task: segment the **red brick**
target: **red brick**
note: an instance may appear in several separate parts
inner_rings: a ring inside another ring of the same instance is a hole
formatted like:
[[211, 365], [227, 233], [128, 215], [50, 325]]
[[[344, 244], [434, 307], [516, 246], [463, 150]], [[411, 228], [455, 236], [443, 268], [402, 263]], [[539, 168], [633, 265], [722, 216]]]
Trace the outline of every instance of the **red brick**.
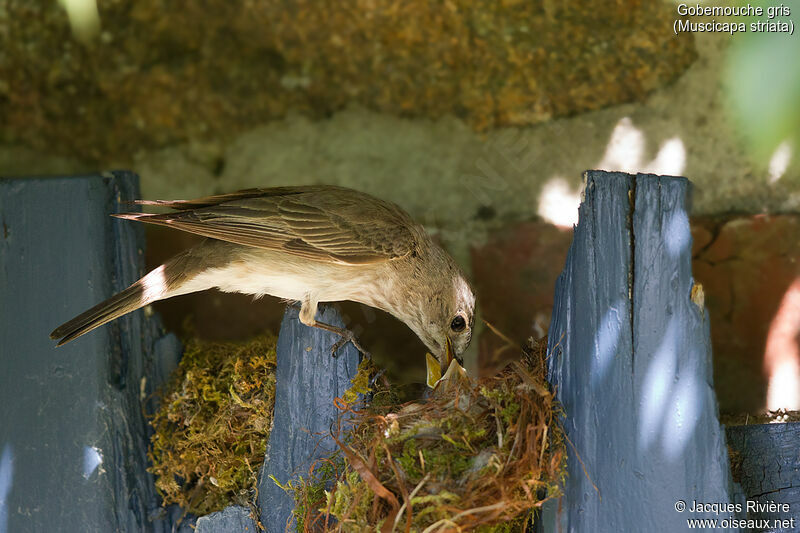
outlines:
[[693, 269], [694, 278], [704, 285], [706, 307], [709, 311], [714, 362], [715, 384], [721, 411], [731, 413], [761, 411], [765, 406], [768, 377], [764, 362], [767, 333], [785, 294], [800, 273], [800, 217], [793, 215], [736, 217], [727, 219], [697, 218], [693, 220], [692, 229], [695, 238]]
[[[572, 230], [561, 229], [543, 222], [522, 222], [513, 224], [491, 233], [485, 244], [473, 248], [471, 252], [473, 277], [482, 319], [491, 323], [504, 334], [517, 343], [523, 343], [538, 330], [545, 333], [549, 325], [556, 279], [564, 267], [567, 252], [572, 240]], [[489, 330], [479, 337], [479, 372], [483, 375], [490, 373], [520, 353], [513, 350], [503, 350], [504, 343]]]

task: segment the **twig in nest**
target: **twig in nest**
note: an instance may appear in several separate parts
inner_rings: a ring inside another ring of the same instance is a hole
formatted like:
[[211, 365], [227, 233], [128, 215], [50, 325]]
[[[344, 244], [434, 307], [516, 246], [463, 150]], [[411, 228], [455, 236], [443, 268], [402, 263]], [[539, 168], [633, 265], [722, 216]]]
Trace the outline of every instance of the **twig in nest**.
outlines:
[[[429, 472], [416, 486], [408, 496], [408, 499], [404, 501], [394, 521], [393, 530], [396, 528], [407, 506], [422, 488], [427, 481], [431, 477]], [[411, 507], [409, 505], [409, 517], [411, 510], [410, 512]]]
[[375, 476], [367, 466], [364, 460], [359, 457], [356, 453], [334, 436], [333, 437], [336, 443], [342, 449], [351, 465], [359, 474], [364, 482], [368, 484], [370, 488], [375, 494], [384, 499], [394, 508], [399, 508], [400, 504], [395, 495], [388, 490]]
[[487, 506], [469, 509], [461, 512], [449, 519], [443, 519], [431, 525], [422, 532], [425, 533], [431, 533], [447, 525], [455, 526], [461, 532], [461, 528], [455, 523], [458, 519], [468, 515], [472, 515], [501, 509], [507, 504], [503, 500], [494, 504]]

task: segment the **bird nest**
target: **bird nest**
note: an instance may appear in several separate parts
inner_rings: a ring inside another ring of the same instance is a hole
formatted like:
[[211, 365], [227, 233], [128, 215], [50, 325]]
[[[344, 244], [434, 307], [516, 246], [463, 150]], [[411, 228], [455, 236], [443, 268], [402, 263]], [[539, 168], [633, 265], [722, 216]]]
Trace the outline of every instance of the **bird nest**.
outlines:
[[263, 461], [272, 420], [275, 390], [276, 338], [274, 334], [266, 334], [244, 343], [207, 342], [194, 339], [189, 340], [178, 368], [162, 392], [160, 406], [151, 423], [154, 429], [149, 455], [152, 465], [150, 472], [156, 476], [156, 486], [165, 504], [177, 504], [186, 511], [200, 515], [220, 510], [232, 503], [246, 504], [251, 498], [256, 482], [258, 470]]
[[525, 349], [524, 356], [493, 377], [474, 382], [461, 373], [440, 384], [429, 399], [398, 405], [379, 405], [389, 392], [377, 390], [368, 408], [341, 402], [339, 407], [350, 415], [350, 422], [334, 433], [339, 450], [333, 457], [316, 463], [308, 480], [291, 487], [296, 499], [297, 531], [397, 531], [430, 533], [444, 531], [524, 531], [530, 524], [532, 515], [546, 499], [556, 496], [565, 473], [566, 454], [562, 432], [556, 422], [557, 404], [545, 381], [544, 340]]

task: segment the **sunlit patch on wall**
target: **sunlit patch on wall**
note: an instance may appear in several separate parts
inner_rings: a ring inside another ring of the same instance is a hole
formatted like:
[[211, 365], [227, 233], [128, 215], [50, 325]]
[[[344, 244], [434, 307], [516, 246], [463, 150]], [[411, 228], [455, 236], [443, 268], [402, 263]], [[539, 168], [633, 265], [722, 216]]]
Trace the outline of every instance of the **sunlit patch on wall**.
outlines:
[[571, 189], [568, 183], [565, 179], [558, 177], [554, 177], [547, 182], [542, 189], [539, 199], [539, 204], [537, 212], [540, 217], [546, 221], [559, 227], [568, 228], [572, 228], [578, 221], [578, 209], [581, 199], [580, 191]]
[[100, 29], [100, 19], [96, 0], [58, 0], [67, 13], [68, 19], [74, 35], [78, 40], [85, 41], [89, 41], [99, 33]]
[[620, 171], [630, 173], [650, 173], [662, 175], [681, 175], [685, 169], [686, 161], [686, 149], [682, 140], [678, 137], [671, 138], [663, 142], [653, 160], [648, 163], [644, 161], [646, 141], [646, 137], [640, 129], [636, 128], [629, 117], [624, 117], [619, 120], [611, 134], [604, 156], [598, 164], [599, 169], [611, 171]]
[[657, 154], [653, 160], [643, 168], [642, 172], [663, 175], [668, 175], [679, 176], [684, 172], [686, 163], [686, 149], [682, 140], [676, 136], [662, 143]]
[[783, 141], [776, 149], [773, 153], [769, 161], [768, 174], [769, 183], [772, 184], [777, 182], [785, 173], [792, 159], [793, 151], [789, 141]]
[[766, 406], [768, 410], [775, 411], [780, 409], [795, 410], [800, 409], [800, 350], [798, 346], [798, 337], [800, 333], [800, 278], [797, 278], [786, 291], [768, 331], [764, 357], [765, 368], [768, 378]]
[[623, 117], [616, 125], [609, 139], [604, 156], [598, 165], [598, 169], [634, 173], [639, 170], [645, 147], [645, 138], [643, 132], [634, 126], [632, 120], [628, 117]]

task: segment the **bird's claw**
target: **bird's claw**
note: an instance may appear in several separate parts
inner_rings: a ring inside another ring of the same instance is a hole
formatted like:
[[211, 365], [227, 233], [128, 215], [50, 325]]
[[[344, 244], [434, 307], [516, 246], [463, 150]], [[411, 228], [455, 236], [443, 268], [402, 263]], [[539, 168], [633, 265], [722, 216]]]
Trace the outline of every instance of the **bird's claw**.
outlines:
[[337, 359], [338, 355], [337, 351], [349, 342], [367, 359], [371, 359], [371, 354], [362, 347], [351, 331], [345, 329], [339, 333], [340, 338], [331, 348], [332, 356]]
[[312, 326], [331, 332], [336, 333], [340, 338], [331, 348], [331, 353], [334, 358], [338, 357], [337, 351], [342, 347], [349, 342], [367, 359], [371, 359], [371, 354], [368, 352], [360, 345], [353, 332], [348, 329], [316, 321]]

